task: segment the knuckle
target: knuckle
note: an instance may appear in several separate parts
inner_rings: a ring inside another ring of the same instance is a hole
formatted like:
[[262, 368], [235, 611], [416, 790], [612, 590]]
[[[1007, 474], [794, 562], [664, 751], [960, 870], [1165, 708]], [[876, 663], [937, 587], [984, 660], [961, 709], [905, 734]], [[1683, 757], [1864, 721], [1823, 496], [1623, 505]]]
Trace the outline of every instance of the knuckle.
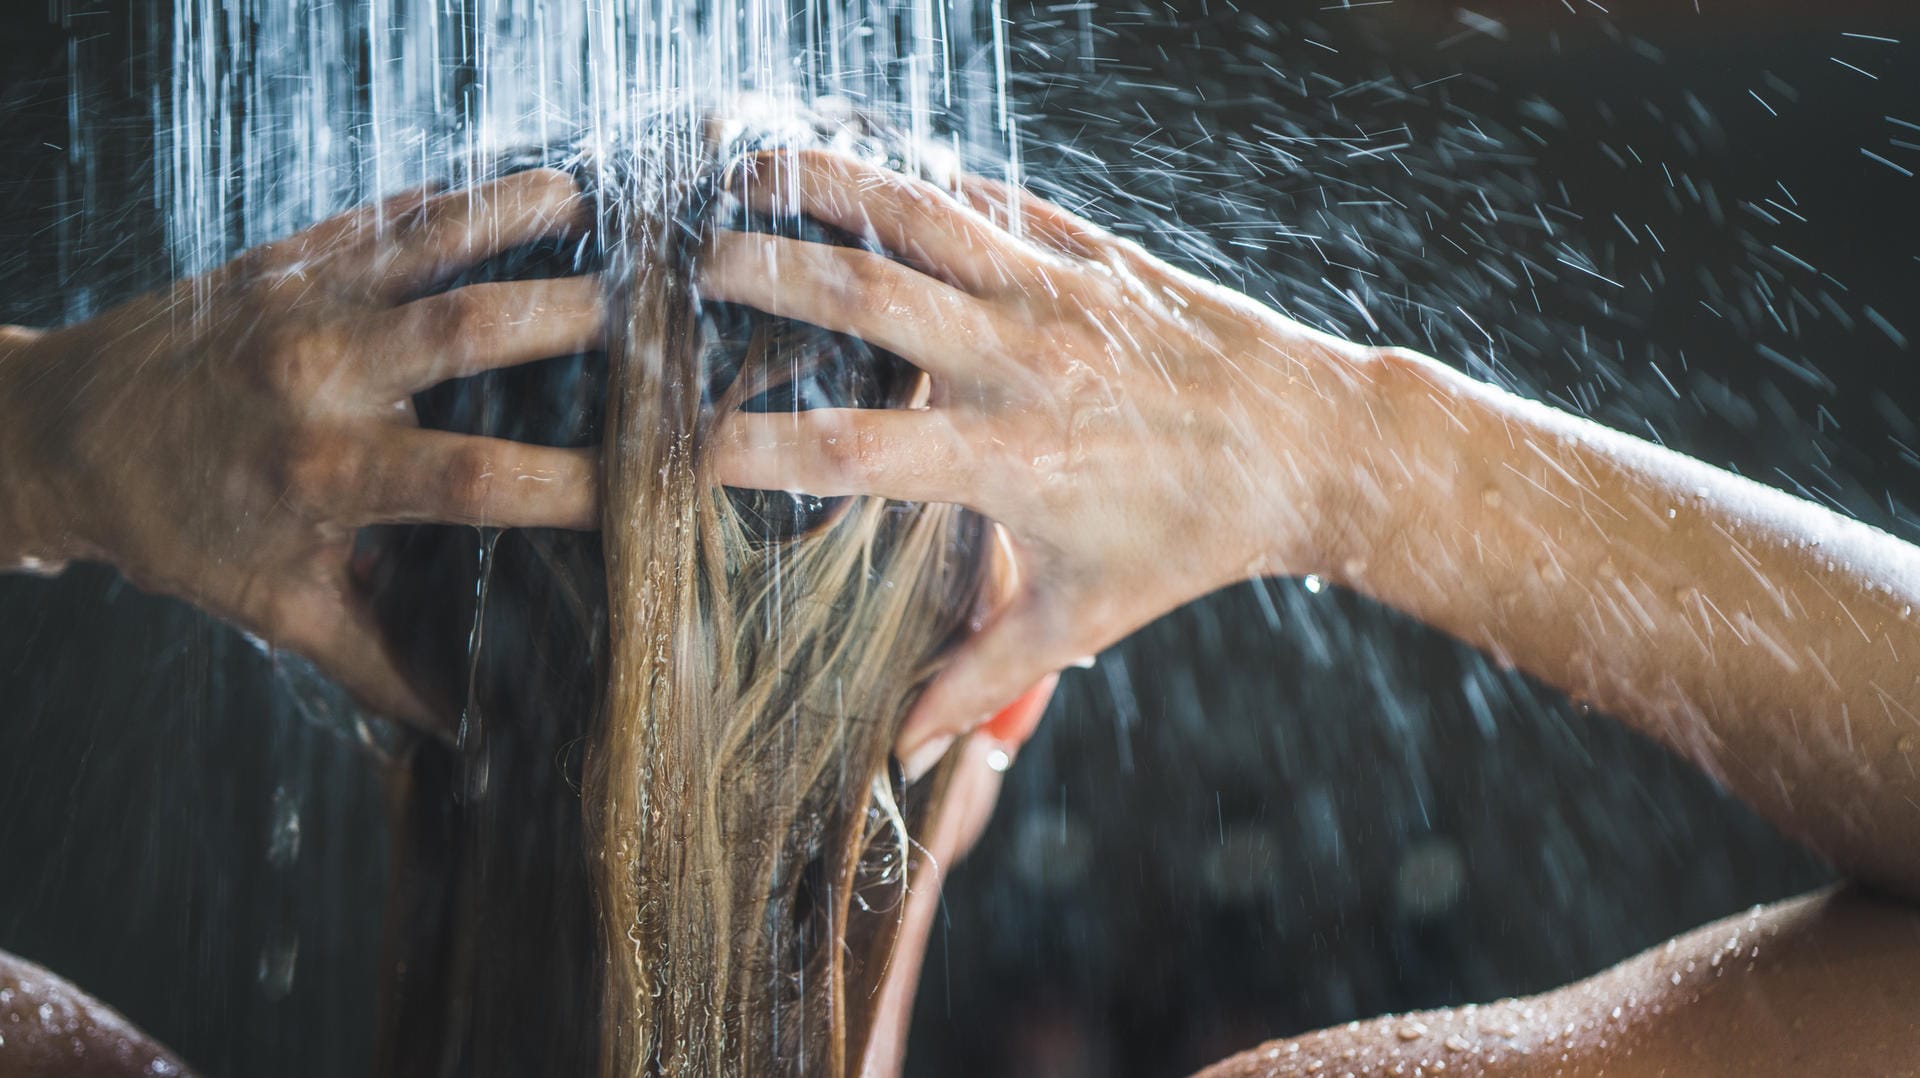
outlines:
[[853, 429], [839, 432], [825, 441], [823, 448], [828, 471], [837, 483], [844, 486], [857, 486], [873, 478], [877, 471], [882, 450], [877, 437], [871, 430]]
[[484, 515], [488, 510], [496, 482], [498, 468], [492, 454], [483, 448], [469, 447], [456, 450], [449, 461], [445, 479], [446, 487], [456, 509], [461, 514], [476, 517]]
[[282, 325], [268, 328], [261, 331], [262, 360], [268, 386], [283, 398], [304, 399], [322, 389], [337, 370], [338, 351], [333, 342], [311, 327]]
[[847, 260], [846, 284], [851, 294], [846, 298], [861, 310], [874, 315], [885, 315], [894, 309], [899, 278], [892, 263], [881, 256], [860, 252], [858, 257], [852, 257]]
[[849, 163], [843, 154], [820, 147], [802, 148], [794, 154], [793, 160], [796, 167], [804, 172], [817, 173], [833, 173], [845, 170]]
[[531, 190], [542, 198], [557, 201], [567, 200], [579, 193], [580, 189], [574, 176], [563, 170], [550, 167], [542, 167], [528, 170], [521, 174]]
[[240, 253], [228, 264], [228, 271], [233, 279], [244, 285], [251, 285], [257, 282], [268, 280], [277, 275], [273, 272], [293, 259], [289, 251], [295, 242], [290, 238], [254, 246]]
[[529, 170], [516, 176], [520, 182], [517, 197], [546, 213], [559, 214], [572, 205], [581, 194], [580, 186], [573, 175], [559, 169], [544, 167]]
[[489, 327], [493, 313], [474, 287], [452, 290], [437, 297], [432, 307], [431, 323], [423, 335], [434, 344], [441, 346], [457, 345], [485, 332]]
[[360, 470], [357, 457], [349, 440], [329, 434], [308, 433], [295, 436], [290, 443], [283, 465], [285, 497], [296, 511], [308, 517], [323, 515], [338, 505], [346, 493], [355, 488]]

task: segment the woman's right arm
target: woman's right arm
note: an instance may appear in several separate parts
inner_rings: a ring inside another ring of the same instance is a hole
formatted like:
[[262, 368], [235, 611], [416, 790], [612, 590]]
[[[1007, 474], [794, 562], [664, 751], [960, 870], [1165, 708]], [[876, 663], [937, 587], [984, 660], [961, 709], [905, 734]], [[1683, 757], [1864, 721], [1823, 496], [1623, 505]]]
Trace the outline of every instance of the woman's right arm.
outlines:
[[[977, 212], [921, 183], [820, 153], [767, 164], [798, 174], [742, 193], [765, 203], [797, 191], [800, 210], [872, 236], [913, 265], [761, 236], [723, 236], [707, 266], [708, 292], [862, 336], [909, 358], [934, 375], [933, 407], [921, 412], [815, 412], [744, 420], [733, 432], [722, 475], [741, 485], [961, 502], [993, 518], [1009, 532], [1021, 576], [1019, 595], [966, 644], [917, 709], [900, 749], [921, 759], [1033, 682], [1188, 600], [1250, 575], [1313, 573], [1350, 586], [1447, 631], [1668, 743], [1846, 871], [1911, 900], [1920, 893], [1920, 549], [1831, 511], [1469, 379], [1422, 356], [1360, 347], [1315, 333], [1239, 295], [1192, 277], [1056, 208], [1016, 192], [976, 184], [967, 192]], [[997, 226], [986, 214], [1017, 222], [1021, 237]]]

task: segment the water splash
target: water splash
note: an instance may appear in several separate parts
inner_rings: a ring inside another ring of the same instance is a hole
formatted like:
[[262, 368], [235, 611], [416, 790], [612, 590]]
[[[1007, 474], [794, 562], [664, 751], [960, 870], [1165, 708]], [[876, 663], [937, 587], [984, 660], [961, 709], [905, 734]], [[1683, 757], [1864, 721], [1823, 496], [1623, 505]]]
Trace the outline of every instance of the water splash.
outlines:
[[746, 93], [780, 104], [841, 96], [909, 133], [917, 145], [950, 149], [966, 162], [1016, 179], [1018, 126], [1007, 100], [1005, 18], [1000, 0], [747, 0], [708, 4], [639, 0], [580, 3], [539, 0], [363, 0], [357, 3], [287, 4], [272, 0], [174, 0], [170, 76], [155, 96], [156, 164], [154, 183], [176, 276], [210, 269], [238, 252], [380, 194], [481, 171], [503, 150], [618, 144], [647, 115], [694, 120]]

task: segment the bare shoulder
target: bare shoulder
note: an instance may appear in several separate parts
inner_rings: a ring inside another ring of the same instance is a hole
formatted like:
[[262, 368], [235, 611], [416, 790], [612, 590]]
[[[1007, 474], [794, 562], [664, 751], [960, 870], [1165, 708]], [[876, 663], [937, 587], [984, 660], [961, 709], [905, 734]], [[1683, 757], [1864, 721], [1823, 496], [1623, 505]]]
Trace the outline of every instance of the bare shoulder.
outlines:
[[1358, 1022], [1260, 1046], [1208, 1068], [1198, 1078], [1339, 1078], [1343, 1076], [1530, 1076], [1635, 1078], [1852, 1074], [1920, 1077], [1920, 908], [1848, 889], [1805, 896], [1715, 922], [1627, 960], [1593, 977], [1539, 996]]
[[114, 1010], [47, 969], [0, 951], [0, 1078], [34, 1078], [57, 1075], [61, 1078], [117, 1078], [136, 1075], [157, 1078], [188, 1075], [185, 1065]]

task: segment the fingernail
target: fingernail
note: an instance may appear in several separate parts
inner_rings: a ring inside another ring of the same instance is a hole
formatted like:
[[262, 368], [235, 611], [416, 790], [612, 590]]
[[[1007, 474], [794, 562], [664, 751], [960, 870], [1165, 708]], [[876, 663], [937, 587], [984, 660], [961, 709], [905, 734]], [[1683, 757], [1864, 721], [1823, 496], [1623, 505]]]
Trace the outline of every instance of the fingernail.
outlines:
[[955, 740], [955, 735], [945, 734], [936, 737], [909, 752], [902, 760], [902, 769], [908, 782], [916, 781], [934, 766], [945, 754]]

